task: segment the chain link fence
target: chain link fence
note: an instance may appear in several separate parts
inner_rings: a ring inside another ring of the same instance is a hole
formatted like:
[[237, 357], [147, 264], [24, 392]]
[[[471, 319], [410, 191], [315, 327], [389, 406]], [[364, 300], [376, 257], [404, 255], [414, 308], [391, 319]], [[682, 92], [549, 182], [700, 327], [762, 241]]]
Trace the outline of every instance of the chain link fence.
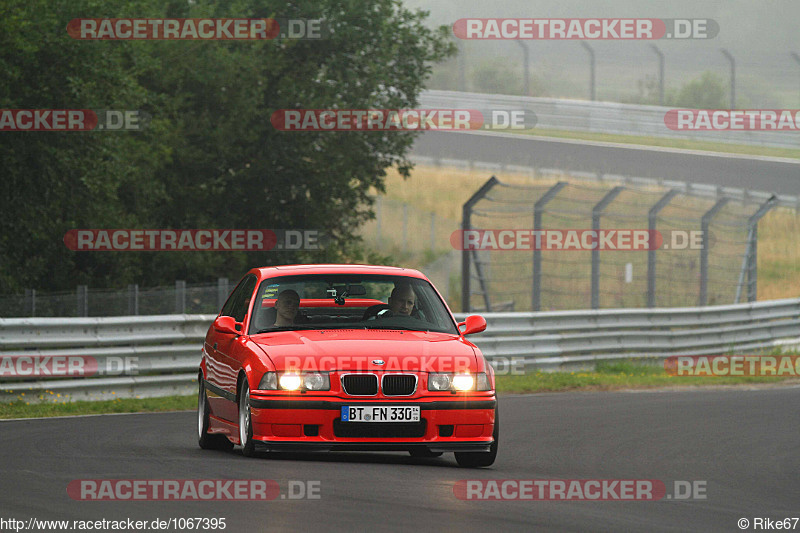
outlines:
[[664, 243], [656, 249], [644, 250], [554, 249], [548, 247], [469, 249], [462, 252], [462, 310], [533, 311], [597, 308], [674, 307], [728, 304], [756, 300], [756, 258], [758, 239], [758, 220], [777, 204], [777, 196], [744, 194], [735, 198], [720, 190], [713, 196], [696, 196], [689, 191], [655, 185], [642, 185], [560, 181], [533, 185], [503, 183], [493, 177], [464, 205], [464, 229], [496, 229], [525, 231], [576, 230], [647, 230], [649, 236], [658, 231]]
[[195, 284], [187, 285], [185, 281], [177, 280], [174, 286], [147, 288], [141, 288], [137, 285], [129, 285], [127, 289], [93, 289], [84, 285], [78, 286], [72, 291], [42, 293], [31, 289], [26, 290], [24, 294], [0, 297], [0, 317], [89, 317], [178, 314], [217, 314], [233, 287], [227, 278], [219, 278], [217, 283]]

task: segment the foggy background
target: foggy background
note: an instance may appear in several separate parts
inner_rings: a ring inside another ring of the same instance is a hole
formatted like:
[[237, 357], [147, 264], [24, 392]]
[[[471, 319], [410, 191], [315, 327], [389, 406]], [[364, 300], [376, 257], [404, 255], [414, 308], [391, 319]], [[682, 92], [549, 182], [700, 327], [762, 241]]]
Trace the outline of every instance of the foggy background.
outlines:
[[[800, 108], [800, 65], [790, 55], [791, 50], [800, 54], [800, 2], [739, 0], [650, 2], [626, 0], [598, 1], [572, 0], [552, 1], [510, 0], [491, 2], [472, 0], [405, 0], [405, 6], [430, 11], [430, 25], [451, 25], [460, 18], [478, 17], [489, 18], [709, 18], [719, 23], [720, 31], [716, 38], [704, 40], [586, 41], [594, 48], [597, 60], [597, 100], [657, 104], [658, 57], [650, 45], [655, 43], [665, 55], [665, 86], [668, 94], [709, 71], [723, 81], [727, 96], [730, 68], [720, 49], [727, 48], [736, 59], [736, 108]], [[458, 87], [458, 58], [435, 66], [428, 88], [522, 94], [522, 48], [513, 41], [463, 40], [452, 37], [464, 53], [467, 87]], [[589, 99], [589, 56], [577, 40], [526, 40], [531, 54], [531, 96]]]

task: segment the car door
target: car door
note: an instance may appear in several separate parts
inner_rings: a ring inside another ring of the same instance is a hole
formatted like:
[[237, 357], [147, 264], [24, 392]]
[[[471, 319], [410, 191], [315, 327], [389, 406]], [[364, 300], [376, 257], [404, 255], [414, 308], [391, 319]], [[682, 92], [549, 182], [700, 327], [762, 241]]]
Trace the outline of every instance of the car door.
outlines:
[[[213, 389], [209, 389], [209, 402], [213, 415], [236, 422], [238, 416], [237, 407], [234, 400], [236, 393], [236, 383], [238, 372], [241, 367], [240, 363], [242, 343], [239, 335], [214, 331], [211, 337], [211, 344], [207, 343], [206, 349], [210, 356], [207, 366], [207, 378], [210, 383], [223, 391], [223, 395], [213, 394]], [[232, 316], [237, 324], [237, 329], [244, 332], [244, 323], [257, 281], [256, 276], [251, 274], [242, 279], [234, 290], [222, 309], [220, 316]]]

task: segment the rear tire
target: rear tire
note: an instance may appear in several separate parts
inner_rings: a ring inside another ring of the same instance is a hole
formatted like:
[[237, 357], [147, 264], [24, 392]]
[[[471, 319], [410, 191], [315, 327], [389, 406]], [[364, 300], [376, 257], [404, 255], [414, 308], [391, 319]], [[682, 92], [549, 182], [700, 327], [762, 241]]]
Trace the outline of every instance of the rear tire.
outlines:
[[228, 451], [233, 448], [233, 444], [226, 436], [218, 434], [208, 434], [210, 408], [209, 410], [208, 399], [205, 390], [203, 376], [199, 375], [198, 380], [199, 384], [198, 399], [198, 443], [201, 449], [206, 449], [223, 450]]
[[495, 461], [498, 449], [499, 429], [499, 408], [495, 409], [495, 421], [493, 433], [493, 443], [491, 444], [489, 452], [455, 452], [455, 458], [459, 466], [467, 468], [487, 467], [492, 465]]
[[249, 384], [246, 376], [242, 381], [239, 393], [239, 429], [240, 443], [242, 447], [242, 454], [246, 457], [253, 457], [255, 454], [255, 443], [253, 440], [252, 422], [250, 406], [250, 395]]

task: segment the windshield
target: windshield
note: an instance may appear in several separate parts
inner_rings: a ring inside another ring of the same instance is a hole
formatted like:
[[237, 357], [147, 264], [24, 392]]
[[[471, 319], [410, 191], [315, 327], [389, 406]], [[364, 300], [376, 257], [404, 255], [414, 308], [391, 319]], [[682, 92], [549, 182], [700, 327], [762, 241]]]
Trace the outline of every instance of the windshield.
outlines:
[[316, 329], [381, 329], [431, 331], [458, 334], [456, 326], [447, 309], [429, 282], [420, 279], [401, 276], [353, 275], [309, 275], [277, 277], [263, 281], [257, 289], [250, 325], [250, 334], [287, 330]]

